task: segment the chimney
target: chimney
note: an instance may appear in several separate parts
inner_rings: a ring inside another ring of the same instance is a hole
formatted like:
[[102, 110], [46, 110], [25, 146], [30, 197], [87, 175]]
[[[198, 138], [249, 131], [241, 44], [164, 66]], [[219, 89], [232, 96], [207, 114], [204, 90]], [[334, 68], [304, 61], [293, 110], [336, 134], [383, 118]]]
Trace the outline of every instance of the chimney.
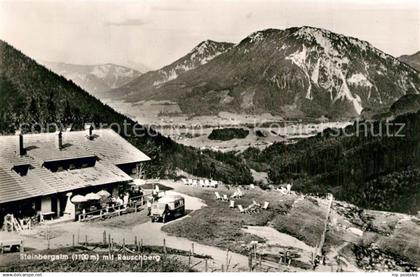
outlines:
[[19, 130], [17, 131], [16, 132], [17, 137], [18, 135], [18, 140], [17, 147], [16, 151], [17, 155], [22, 156], [26, 153], [25, 152], [23, 141], [23, 135], [21, 131]]
[[63, 148], [63, 134], [61, 130], [57, 132], [56, 131], [57, 136], [56, 145], [58, 150], [62, 150]]
[[89, 124], [86, 124], [85, 127], [85, 131], [86, 129], [88, 139], [92, 140], [93, 138], [93, 125]]

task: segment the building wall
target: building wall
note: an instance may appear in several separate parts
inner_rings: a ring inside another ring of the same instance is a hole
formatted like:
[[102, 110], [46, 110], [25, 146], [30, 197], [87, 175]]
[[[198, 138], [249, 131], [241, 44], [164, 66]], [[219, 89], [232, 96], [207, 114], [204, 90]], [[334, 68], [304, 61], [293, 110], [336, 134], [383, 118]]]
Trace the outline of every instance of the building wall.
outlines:
[[27, 199], [23, 200], [6, 203], [0, 204], [0, 226], [2, 226], [4, 220], [4, 216], [8, 214], [13, 214], [18, 218], [28, 217], [32, 217], [36, 215], [37, 213], [41, 208], [41, 200], [40, 196], [35, 198]]
[[51, 197], [49, 196], [45, 196], [47, 197], [42, 197], [41, 200], [41, 212], [51, 212], [52, 210]]
[[[68, 199], [67, 192], [57, 194], [39, 197], [12, 202], [0, 204], [0, 227], [2, 226], [5, 214], [14, 214], [16, 218], [32, 217], [36, 215], [40, 212], [46, 213], [53, 212], [55, 213], [54, 218], [63, 216]], [[103, 189], [109, 192], [115, 197], [121, 196], [123, 191], [128, 187], [127, 183], [112, 183], [114, 184], [109, 184], [92, 187], [88, 187], [82, 188], [72, 191], [72, 196], [78, 194], [85, 195], [91, 192], [95, 193]], [[77, 215], [80, 211], [76, 211]]]

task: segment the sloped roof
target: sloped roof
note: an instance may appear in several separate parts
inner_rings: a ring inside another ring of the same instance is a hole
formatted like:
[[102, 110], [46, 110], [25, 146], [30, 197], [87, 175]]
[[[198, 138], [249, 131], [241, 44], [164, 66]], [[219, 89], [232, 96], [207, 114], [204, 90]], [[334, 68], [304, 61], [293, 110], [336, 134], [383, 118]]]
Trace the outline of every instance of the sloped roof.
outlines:
[[31, 158], [40, 162], [96, 156], [117, 165], [121, 164], [148, 161], [150, 158], [128, 142], [118, 134], [111, 129], [93, 130], [93, 139], [88, 139], [86, 131], [63, 132], [63, 142], [64, 148], [60, 151], [56, 144], [58, 139], [55, 133], [28, 134], [24, 135], [24, 146], [28, 155], [20, 157], [16, 155], [16, 151], [18, 142], [17, 136], [0, 136], [0, 157], [10, 161], [13, 165], [26, 164]]
[[13, 172], [10, 170], [6, 170], [0, 167], [0, 202], [6, 202], [18, 200], [28, 198], [39, 195], [39, 192], [35, 186], [31, 190], [27, 190], [24, 182], [17, 177], [19, 176], [13, 176]]
[[60, 151], [54, 142], [49, 142], [35, 141], [37, 142], [30, 141], [32, 147], [28, 147], [26, 151], [27, 151], [27, 155], [35, 158], [39, 160], [39, 162], [56, 161], [89, 157], [93, 157], [96, 155], [91, 152], [76, 145], [69, 144]]
[[[57, 146], [57, 134], [52, 133], [24, 135], [24, 145], [26, 153], [23, 157], [16, 154], [18, 140], [17, 136], [0, 136], [0, 203], [20, 200], [45, 195], [69, 191], [79, 188], [129, 181], [133, 179], [116, 166], [121, 164], [143, 162], [151, 159], [129, 143], [112, 130], [95, 130], [93, 139], [89, 139], [84, 131], [63, 133], [63, 149], [59, 150]], [[53, 172], [43, 167], [44, 162], [83, 158], [86, 157], [98, 157], [99, 159], [93, 167], [57, 172]], [[11, 169], [18, 165], [30, 165], [31, 167], [26, 176], [21, 176]]]
[[64, 140], [71, 143], [81, 146], [94, 154], [101, 159], [106, 160], [117, 165], [136, 162], [150, 161], [149, 157], [132, 145], [111, 129], [102, 129], [100, 130], [93, 130], [93, 140], [88, 139], [85, 132], [74, 132], [64, 133]]
[[55, 184], [50, 183], [49, 185], [55, 187], [57, 192], [63, 192], [84, 187], [94, 186], [112, 183], [128, 181], [133, 179], [117, 167], [113, 165], [104, 163], [97, 163], [94, 167], [90, 167], [86, 168], [71, 170], [59, 172], [53, 174], [56, 180]]
[[17, 153], [16, 149], [17, 149], [18, 138], [15, 136], [0, 136], [0, 156], [3, 160], [3, 162], [7, 161], [11, 166], [12, 167], [18, 165], [24, 165], [29, 164], [34, 161], [33, 160], [33, 159], [27, 156], [20, 156], [15, 153]]

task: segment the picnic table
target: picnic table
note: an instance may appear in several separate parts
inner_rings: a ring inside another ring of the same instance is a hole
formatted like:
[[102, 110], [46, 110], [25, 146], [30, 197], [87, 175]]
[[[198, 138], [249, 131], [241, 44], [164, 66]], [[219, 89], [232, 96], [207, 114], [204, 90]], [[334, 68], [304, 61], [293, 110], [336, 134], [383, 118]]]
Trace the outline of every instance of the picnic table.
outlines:
[[23, 242], [24, 241], [16, 239], [14, 240], [0, 240], [0, 254], [3, 254], [5, 250], [10, 251], [11, 251], [15, 248], [18, 248], [20, 252], [22, 252], [24, 251]]

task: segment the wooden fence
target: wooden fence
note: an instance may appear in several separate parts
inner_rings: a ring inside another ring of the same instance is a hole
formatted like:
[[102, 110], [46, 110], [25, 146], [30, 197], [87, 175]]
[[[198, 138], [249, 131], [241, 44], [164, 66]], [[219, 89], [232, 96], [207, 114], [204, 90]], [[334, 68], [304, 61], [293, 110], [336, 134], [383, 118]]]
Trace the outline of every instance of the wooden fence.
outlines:
[[133, 212], [137, 212], [143, 209], [143, 208], [146, 203], [145, 198], [149, 195], [142, 195], [142, 196], [131, 198], [129, 203], [126, 204], [116, 205], [84, 213], [78, 215], [78, 220], [82, 222], [83, 221], [87, 221], [105, 217], [110, 216], [119, 216], [124, 213]]

